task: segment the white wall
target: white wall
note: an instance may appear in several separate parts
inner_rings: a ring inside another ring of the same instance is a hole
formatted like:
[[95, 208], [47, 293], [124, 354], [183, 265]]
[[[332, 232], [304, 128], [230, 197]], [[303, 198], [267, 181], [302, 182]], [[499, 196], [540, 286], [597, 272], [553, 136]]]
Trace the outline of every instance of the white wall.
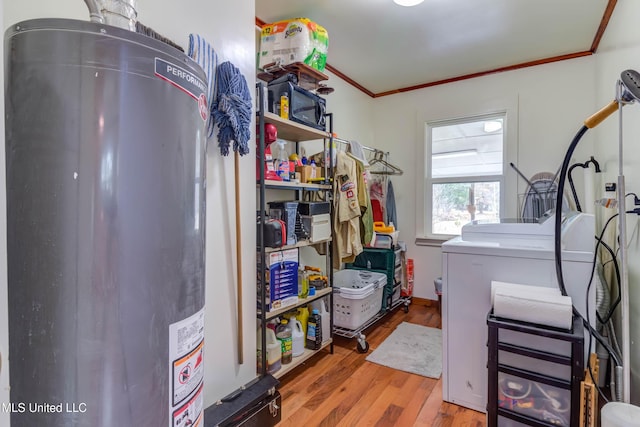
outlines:
[[[604, 105], [614, 99], [616, 82], [620, 77], [620, 73], [627, 69], [640, 70], [640, 28], [635, 20], [640, 14], [640, 2], [633, 0], [619, 0], [596, 56], [596, 87], [598, 105]], [[640, 265], [637, 261], [640, 255], [640, 244], [637, 233], [638, 215], [627, 215], [627, 224], [629, 239], [628, 261], [629, 271], [630, 313], [631, 401], [636, 405], [640, 404], [640, 334]], [[634, 192], [640, 194], [640, 137], [640, 106], [632, 105], [624, 108], [623, 117], [624, 173], [626, 181], [626, 192]], [[607, 166], [606, 181], [616, 182], [618, 174], [618, 151], [619, 123], [617, 114], [596, 128], [597, 141], [595, 147], [598, 157], [603, 159]], [[632, 198], [627, 198], [627, 209], [633, 209]]]
[[[328, 80], [322, 82], [328, 86], [335, 89], [331, 94], [325, 95], [327, 112], [333, 114], [333, 132], [338, 138], [349, 141], [354, 140], [366, 146], [373, 147], [374, 136], [373, 117], [373, 111], [374, 103], [372, 98], [350, 85], [340, 78], [325, 70]], [[305, 148], [309, 151], [305, 154], [313, 154], [322, 150], [322, 141], [316, 141], [309, 143], [305, 143]], [[345, 144], [336, 144], [337, 149], [346, 149]], [[327, 132], [330, 126], [327, 122]]]
[[326, 72], [329, 78], [326, 85], [335, 89], [333, 93], [324, 96], [327, 102], [327, 111], [333, 113], [334, 121], [334, 132], [340, 138], [347, 140], [355, 140], [366, 146], [374, 147], [374, 136], [375, 130], [373, 124], [374, 103], [372, 98], [352, 86], [330, 72]]
[[[588, 57], [478, 78], [375, 99], [375, 146], [391, 152], [391, 161], [405, 171], [404, 175], [393, 178], [396, 201], [399, 217], [400, 238], [408, 244], [408, 257], [415, 260], [414, 296], [436, 300], [433, 279], [441, 275], [441, 251], [439, 246], [416, 246], [415, 238], [424, 236], [422, 216], [424, 171], [424, 125], [426, 121], [480, 114], [504, 109], [508, 111], [508, 157], [527, 177], [539, 172], [556, 172], [562, 161], [566, 149], [585, 118], [593, 112], [596, 105], [594, 91], [594, 57]], [[507, 217], [516, 217], [518, 201], [517, 194], [525, 191], [527, 185], [507, 163], [505, 167], [506, 185], [505, 205]], [[586, 161], [591, 154], [592, 136], [587, 134], [574, 154], [575, 161]], [[581, 189], [580, 177], [574, 177]]]
[[[255, 216], [254, 145], [250, 142], [251, 154], [243, 157], [240, 162], [241, 202], [242, 240], [242, 256], [244, 331], [244, 365], [237, 364], [235, 265], [235, 250], [234, 167], [233, 156], [222, 158], [217, 148], [217, 143], [213, 140], [208, 151], [207, 170], [207, 191], [206, 318], [205, 407], [256, 378], [255, 289]], [[252, 89], [255, 78], [255, 44], [254, 23], [255, 9], [253, 0], [241, 0], [233, 2], [210, 2], [202, 0], [187, 0], [179, 2], [138, 0], [138, 18], [142, 23], [187, 49], [189, 33], [198, 33], [210, 42], [216, 50], [221, 61], [230, 60], [241, 70]], [[88, 20], [87, 8], [82, 0], [24, 0], [3, 2], [4, 28], [23, 20], [47, 17], [56, 17]], [[3, 250], [0, 256], [0, 349], [4, 365], [7, 352], [6, 301], [6, 254]], [[0, 245], [6, 248], [5, 189], [5, 166], [3, 160], [0, 164]], [[0, 373], [0, 402], [8, 402], [7, 389], [7, 372], [4, 367]], [[3, 144], [0, 157], [4, 159], [4, 131], [1, 131]], [[9, 425], [4, 420], [0, 417], [0, 425]]]

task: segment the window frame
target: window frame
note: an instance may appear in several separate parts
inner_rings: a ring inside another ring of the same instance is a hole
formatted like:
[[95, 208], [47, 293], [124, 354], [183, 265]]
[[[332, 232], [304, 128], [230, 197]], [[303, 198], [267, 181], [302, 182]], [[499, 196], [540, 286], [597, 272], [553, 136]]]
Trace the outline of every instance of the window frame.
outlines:
[[[429, 120], [424, 123], [425, 145], [424, 172], [423, 176], [424, 188], [424, 204], [423, 208], [424, 234], [428, 242], [442, 242], [458, 236], [454, 234], [437, 234], [433, 232], [433, 188], [435, 184], [486, 182], [499, 182], [500, 188], [500, 199], [499, 208], [500, 217], [504, 217], [505, 212], [506, 176], [506, 168], [507, 160], [509, 127], [507, 110], [499, 110], [490, 113], [460, 116], [456, 118], [440, 120]], [[502, 119], [503, 124], [502, 141], [502, 175], [479, 175], [432, 178], [432, 132], [433, 128], [477, 121], [485, 121], [493, 119]]]

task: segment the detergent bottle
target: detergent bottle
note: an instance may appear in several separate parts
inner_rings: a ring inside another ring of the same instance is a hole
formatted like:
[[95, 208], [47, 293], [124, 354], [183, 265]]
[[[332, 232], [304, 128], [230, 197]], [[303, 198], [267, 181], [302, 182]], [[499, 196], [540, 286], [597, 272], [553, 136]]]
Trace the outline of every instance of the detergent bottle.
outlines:
[[[279, 370], [281, 367], [281, 345], [277, 338], [273, 329], [267, 328], [266, 331], [266, 343], [267, 351], [266, 355], [267, 367], [267, 373], [272, 374]], [[261, 361], [262, 363], [261, 351], [262, 339], [258, 330], [257, 339], [257, 350], [258, 370], [261, 370]]]
[[317, 309], [321, 318], [321, 324], [322, 336], [323, 340], [327, 340], [331, 336], [330, 325], [330, 318], [328, 310], [328, 306], [326, 298], [321, 298], [323, 299], [316, 300], [311, 303], [312, 309]]
[[317, 309], [313, 309], [308, 321], [307, 327], [306, 342], [306, 348], [313, 350], [317, 350], [321, 348], [322, 342], [322, 337], [321, 320], [320, 315]]
[[309, 310], [307, 306], [302, 306], [304, 307], [299, 307], [297, 311], [296, 317], [300, 322], [302, 326], [303, 331], [306, 337], [308, 320], [309, 316]]
[[268, 321], [266, 326], [267, 326], [268, 329], [271, 329], [275, 333], [278, 323], [275, 319]]
[[280, 341], [282, 353], [281, 360], [282, 364], [286, 364], [291, 363], [292, 359], [292, 329], [287, 319], [282, 319], [276, 330], [276, 338]]
[[291, 318], [292, 336], [292, 356], [297, 357], [301, 356], [304, 352], [305, 344], [305, 336], [301, 324], [295, 317]]

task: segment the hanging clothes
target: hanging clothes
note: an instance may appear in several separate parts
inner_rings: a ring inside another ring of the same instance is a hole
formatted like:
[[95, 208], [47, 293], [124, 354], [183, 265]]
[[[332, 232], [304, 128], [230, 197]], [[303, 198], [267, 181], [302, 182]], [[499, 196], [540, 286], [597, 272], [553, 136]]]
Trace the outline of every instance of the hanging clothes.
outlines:
[[397, 220], [397, 216], [393, 186], [389, 179], [387, 185], [385, 209], [386, 207], [386, 224], [388, 225], [393, 224], [396, 230], [400, 229], [399, 228]]
[[356, 161], [340, 150], [337, 154], [337, 159], [334, 174], [334, 230], [335, 238], [333, 242], [334, 252], [334, 268], [340, 268], [342, 263], [349, 263], [354, 261], [356, 256], [363, 251], [360, 235], [360, 220], [361, 212], [358, 200], [358, 179]]
[[367, 188], [365, 176], [367, 173], [363, 162], [356, 158], [356, 171], [358, 178], [358, 200], [361, 212], [360, 223], [360, 235], [361, 243], [365, 246], [369, 245], [373, 237], [373, 216], [371, 202]]
[[357, 161], [363, 163], [364, 167], [367, 168], [369, 167], [369, 164], [365, 154], [363, 146], [359, 142], [355, 141], [350, 141], [348, 146], [349, 150], [349, 154]]
[[367, 183], [369, 180], [364, 176], [369, 176], [367, 169], [369, 164], [365, 155], [363, 146], [358, 142], [353, 140], [348, 143], [348, 155], [356, 161], [358, 181], [358, 201], [361, 209], [360, 230], [361, 243], [365, 246], [370, 244], [373, 237], [373, 219], [372, 208]]
[[385, 202], [384, 197], [384, 192], [383, 188], [382, 183], [379, 179], [373, 179], [369, 187], [369, 194], [372, 208], [373, 222], [384, 222], [385, 218], [384, 213], [384, 206]]

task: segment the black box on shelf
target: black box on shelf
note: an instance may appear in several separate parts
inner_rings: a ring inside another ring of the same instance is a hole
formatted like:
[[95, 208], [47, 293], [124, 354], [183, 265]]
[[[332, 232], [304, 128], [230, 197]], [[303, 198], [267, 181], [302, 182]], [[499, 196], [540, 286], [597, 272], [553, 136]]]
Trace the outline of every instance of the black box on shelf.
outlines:
[[310, 216], [324, 214], [328, 214], [330, 211], [330, 203], [322, 201], [317, 201], [315, 202], [299, 202], [298, 211], [301, 215], [306, 216]]
[[258, 249], [260, 246], [260, 233], [262, 228], [264, 232], [262, 246], [273, 248], [281, 247], [286, 245], [286, 227], [283, 221], [279, 219], [267, 218], [264, 224], [262, 222], [260, 212], [256, 212], [257, 217], [256, 242]]
[[287, 96], [289, 100], [289, 108], [288, 119], [306, 126], [312, 127], [322, 131], [326, 131], [326, 100], [318, 95], [303, 88], [289, 81], [284, 81], [277, 83], [273, 80], [268, 86], [269, 111], [276, 114], [280, 114], [280, 101], [283, 95]]

